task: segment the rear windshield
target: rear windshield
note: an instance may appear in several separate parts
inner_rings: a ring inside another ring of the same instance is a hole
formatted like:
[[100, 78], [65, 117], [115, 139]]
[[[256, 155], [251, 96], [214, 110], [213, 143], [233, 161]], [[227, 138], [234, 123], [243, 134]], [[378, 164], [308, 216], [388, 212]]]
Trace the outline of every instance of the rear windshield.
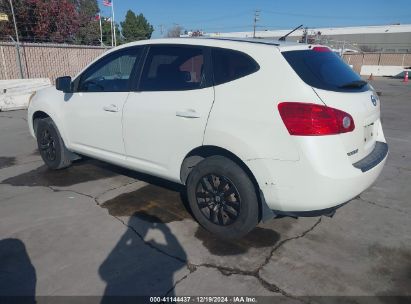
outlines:
[[343, 92], [361, 92], [369, 90], [369, 86], [361, 79], [359, 75], [350, 68], [338, 55], [331, 51], [325, 51], [321, 47], [322, 51], [310, 50], [287, 51], [282, 53], [285, 58], [302, 80], [309, 85], [316, 88], [332, 91]]

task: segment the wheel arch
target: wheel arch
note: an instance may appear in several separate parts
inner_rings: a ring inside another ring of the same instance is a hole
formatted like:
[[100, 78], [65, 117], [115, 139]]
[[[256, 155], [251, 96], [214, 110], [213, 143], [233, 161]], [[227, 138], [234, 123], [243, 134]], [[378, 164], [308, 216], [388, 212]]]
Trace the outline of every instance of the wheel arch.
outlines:
[[180, 172], [180, 176], [181, 182], [185, 185], [189, 174], [194, 167], [205, 158], [218, 155], [226, 157], [233, 161], [241, 167], [250, 177], [254, 181], [258, 186], [258, 184], [253, 174], [246, 164], [234, 153], [226, 149], [216, 146], [209, 145], [205, 145], [196, 148], [190, 151], [185, 157], [182, 163]]
[[217, 155], [226, 157], [234, 162], [242, 168], [246, 173], [248, 175], [254, 186], [258, 200], [259, 208], [259, 221], [263, 220], [268, 218], [269, 209], [266, 203], [257, 180], [254, 175], [250, 169], [237, 155], [230, 151], [226, 149], [216, 146], [207, 145], [205, 146], [201, 146], [194, 149], [187, 154], [182, 163], [180, 173], [180, 177], [182, 184], [186, 185], [187, 179], [192, 169], [200, 162], [204, 159], [208, 157]]
[[61, 121], [57, 118], [61, 117], [56, 113], [52, 111], [45, 111], [42, 109], [36, 109], [38, 110], [34, 110], [30, 120], [29, 121], [29, 127], [31, 130], [32, 134], [36, 139], [36, 134], [38, 123], [39, 120], [42, 119], [49, 118], [53, 121], [56, 126], [60, 136], [61, 136], [67, 148], [69, 148], [67, 145], [68, 142], [66, 136], [64, 128], [63, 130], [63, 125]]
[[34, 112], [32, 116], [32, 123], [34, 135], [36, 135], [37, 128], [38, 122], [38, 120], [46, 118], [51, 118], [51, 116], [45, 112], [40, 110]]

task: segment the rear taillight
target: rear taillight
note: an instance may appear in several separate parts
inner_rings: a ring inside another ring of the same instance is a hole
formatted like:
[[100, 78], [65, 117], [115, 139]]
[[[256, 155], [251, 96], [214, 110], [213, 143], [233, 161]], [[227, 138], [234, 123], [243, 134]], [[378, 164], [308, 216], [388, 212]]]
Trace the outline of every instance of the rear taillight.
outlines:
[[340, 110], [316, 104], [293, 102], [283, 102], [278, 105], [279, 112], [284, 123], [290, 134], [290, 135], [309, 136], [315, 136], [339, 134], [354, 131], [355, 125], [352, 116], [349, 114]]

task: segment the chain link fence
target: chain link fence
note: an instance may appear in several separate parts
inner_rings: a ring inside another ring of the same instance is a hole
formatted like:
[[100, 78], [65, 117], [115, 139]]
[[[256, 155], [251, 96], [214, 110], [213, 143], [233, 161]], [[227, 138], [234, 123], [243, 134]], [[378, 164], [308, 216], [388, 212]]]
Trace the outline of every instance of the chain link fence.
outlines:
[[[65, 75], [74, 76], [93, 60], [109, 49], [108, 48], [97, 46], [54, 44], [20, 43], [20, 53], [23, 76], [25, 78], [49, 78], [53, 83], [57, 77]], [[342, 57], [348, 64], [353, 66], [354, 70], [359, 73], [363, 65], [400, 66], [407, 67], [411, 66], [411, 53], [345, 53]], [[15, 79], [19, 79], [20, 75], [18, 62], [16, 45], [14, 43], [0, 42], [0, 80]]]
[[364, 65], [371, 65], [390, 66], [394, 66], [411, 67], [411, 53], [347, 53], [343, 55], [343, 58], [347, 64], [352, 65], [354, 70], [360, 74], [361, 68]]
[[[23, 76], [25, 78], [49, 78], [53, 83], [57, 77], [65, 75], [74, 76], [93, 60], [105, 52], [108, 48], [97, 46], [66, 45], [62, 44], [50, 44], [20, 43], [20, 54]], [[20, 78], [19, 66], [17, 58], [17, 51], [15, 43], [0, 42], [0, 79], [4, 80], [9, 79], [16, 79]]]

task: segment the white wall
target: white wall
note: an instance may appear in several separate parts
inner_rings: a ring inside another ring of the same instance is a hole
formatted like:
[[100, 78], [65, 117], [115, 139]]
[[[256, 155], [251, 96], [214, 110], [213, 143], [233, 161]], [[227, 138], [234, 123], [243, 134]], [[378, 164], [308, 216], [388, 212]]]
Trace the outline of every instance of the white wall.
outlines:
[[23, 109], [27, 108], [29, 99], [32, 93], [43, 88], [51, 86], [50, 79], [44, 78], [40, 78], [38, 79], [24, 79], [4, 80], [0, 80], [0, 111], [6, 111], [19, 109]]
[[[369, 65], [363, 65], [361, 68], [360, 76], [361, 75], [367, 76], [372, 74], [374, 76], [395, 76], [399, 77], [404, 75], [404, 71], [408, 70], [406, 69], [402, 66], [389, 66]], [[410, 73], [411, 69], [408, 69]]]

